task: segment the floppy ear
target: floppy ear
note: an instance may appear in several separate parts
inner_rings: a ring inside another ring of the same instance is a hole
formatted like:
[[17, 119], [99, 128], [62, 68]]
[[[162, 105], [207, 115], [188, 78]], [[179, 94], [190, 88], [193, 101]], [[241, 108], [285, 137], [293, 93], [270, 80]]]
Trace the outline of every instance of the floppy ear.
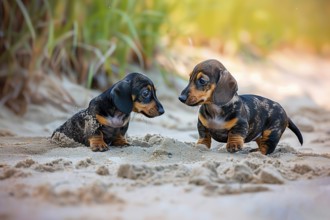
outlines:
[[215, 89], [213, 95], [213, 102], [217, 104], [223, 105], [230, 101], [234, 96], [238, 89], [237, 83], [233, 76], [226, 70], [221, 71], [220, 69], [219, 72], [219, 78]]
[[131, 86], [129, 82], [124, 80], [119, 82], [113, 87], [113, 88], [110, 93], [110, 95], [115, 105], [119, 110], [120, 111], [126, 114], [128, 114], [132, 111], [133, 107], [133, 103], [131, 95], [132, 91], [131, 90]]

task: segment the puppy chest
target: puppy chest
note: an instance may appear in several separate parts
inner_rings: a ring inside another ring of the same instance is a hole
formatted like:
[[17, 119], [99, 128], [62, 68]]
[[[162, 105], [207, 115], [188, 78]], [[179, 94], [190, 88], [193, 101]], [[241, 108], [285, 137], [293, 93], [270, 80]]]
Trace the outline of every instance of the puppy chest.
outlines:
[[120, 128], [126, 125], [129, 121], [130, 117], [126, 115], [121, 113], [122, 114], [116, 114], [115, 112], [114, 116], [104, 116], [96, 115], [96, 117], [99, 123], [105, 126], [108, 126], [114, 128]]
[[235, 118], [228, 120], [223, 119], [225, 118], [219, 117], [208, 117], [201, 114], [199, 114], [199, 119], [203, 126], [207, 128], [217, 130], [221, 130], [225, 129], [228, 130], [235, 126], [238, 120], [239, 119]]

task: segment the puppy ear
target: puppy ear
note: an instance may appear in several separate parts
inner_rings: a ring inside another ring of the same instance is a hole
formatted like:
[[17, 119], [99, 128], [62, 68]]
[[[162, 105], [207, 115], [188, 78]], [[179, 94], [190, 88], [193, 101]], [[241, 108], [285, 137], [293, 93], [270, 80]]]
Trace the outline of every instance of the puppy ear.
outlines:
[[112, 97], [113, 102], [118, 109], [120, 111], [126, 114], [130, 114], [133, 108], [133, 103], [131, 93], [132, 93], [131, 88], [131, 86], [129, 82], [123, 80], [114, 85], [114, 86], [110, 93], [111, 99]]
[[220, 69], [219, 72], [219, 78], [215, 89], [213, 95], [213, 102], [217, 104], [223, 105], [230, 101], [234, 96], [238, 89], [237, 83], [233, 76], [226, 70], [221, 71]]

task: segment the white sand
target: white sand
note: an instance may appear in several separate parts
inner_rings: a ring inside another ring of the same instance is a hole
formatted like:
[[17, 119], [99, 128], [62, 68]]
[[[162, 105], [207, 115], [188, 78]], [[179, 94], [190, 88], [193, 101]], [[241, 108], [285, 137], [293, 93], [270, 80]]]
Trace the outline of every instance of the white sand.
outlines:
[[[185, 86], [186, 82], [182, 80], [175, 80], [174, 85], [177, 91], [168, 89], [156, 75], [152, 76], [158, 89], [159, 99], [164, 105], [166, 113], [161, 117], [149, 119], [137, 114], [133, 115], [128, 132], [128, 138], [132, 146], [121, 148], [112, 147], [106, 152], [92, 152], [89, 148], [77, 145], [63, 148], [51, 143], [48, 138], [53, 130], [79, 109], [84, 108], [97, 92], [89, 92], [66, 81], [63, 86], [70, 88], [79, 106], [64, 105], [69, 111], [60, 110], [50, 105], [30, 106], [27, 114], [21, 119], [2, 107], [0, 114], [0, 202], [0, 219], [227, 219], [330, 219], [329, 205], [330, 199], [330, 124], [329, 103], [325, 101], [329, 92], [325, 81], [329, 82], [329, 65], [328, 61], [313, 57], [303, 61], [304, 55], [300, 55], [301, 60], [286, 53], [279, 55], [274, 53], [267, 63], [248, 64], [232, 59], [224, 59], [227, 67], [238, 80], [240, 92], [257, 93], [280, 102], [303, 133], [305, 142], [302, 148], [292, 132], [288, 129], [284, 134], [279, 145], [273, 154], [266, 156], [257, 153], [248, 153], [249, 149], [256, 148], [256, 143], [246, 144], [243, 151], [233, 154], [227, 153], [224, 144], [213, 141], [211, 150], [194, 144], [198, 137], [196, 127], [198, 108], [191, 108], [179, 103], [176, 97]], [[200, 59], [190, 58], [191, 66], [181, 64], [188, 74], [194, 64], [202, 60], [203, 52]], [[208, 57], [217, 58], [217, 55], [209, 52]], [[288, 57], [293, 59], [294, 64], [287, 61]]]

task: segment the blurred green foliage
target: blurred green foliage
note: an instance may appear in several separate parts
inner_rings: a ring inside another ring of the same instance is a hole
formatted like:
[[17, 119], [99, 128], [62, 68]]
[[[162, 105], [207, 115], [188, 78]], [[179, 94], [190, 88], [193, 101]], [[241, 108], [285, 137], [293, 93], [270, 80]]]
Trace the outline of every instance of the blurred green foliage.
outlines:
[[288, 0], [284, 1], [264, 0], [251, 0], [247, 1], [241, 0], [222, 1], [214, 0], [195, 1], [191, 0], [182, 0], [177, 2], [175, 9], [172, 13], [172, 20], [179, 26], [181, 35], [197, 40], [197, 42], [201, 39], [205, 41], [215, 38], [222, 42], [232, 42], [238, 50], [243, 44], [248, 43], [266, 51], [269, 51], [283, 45], [290, 45], [294, 46], [298, 43], [306, 44], [319, 51], [326, 43], [329, 47], [330, 33], [330, 1], [326, 0]]
[[89, 74], [94, 74], [101, 70], [111, 76], [114, 71], [123, 75], [129, 62], [136, 61], [141, 67], [145, 67], [153, 55], [162, 33], [160, 28], [165, 22], [166, 15], [168, 14], [169, 4], [162, 1], [156, 1], [148, 0], [144, 1], [126, 0], [87, 0], [83, 1], [79, 0], [62, 1], [54, 0], [4, 0], [0, 3], [1, 13], [1, 33], [4, 35], [1, 40], [0, 49], [1, 54], [0, 61], [8, 68], [8, 64], [12, 66], [23, 68], [31, 71], [40, 69], [46, 72], [52, 71], [58, 74], [67, 74], [76, 75], [80, 83], [91, 84]]

